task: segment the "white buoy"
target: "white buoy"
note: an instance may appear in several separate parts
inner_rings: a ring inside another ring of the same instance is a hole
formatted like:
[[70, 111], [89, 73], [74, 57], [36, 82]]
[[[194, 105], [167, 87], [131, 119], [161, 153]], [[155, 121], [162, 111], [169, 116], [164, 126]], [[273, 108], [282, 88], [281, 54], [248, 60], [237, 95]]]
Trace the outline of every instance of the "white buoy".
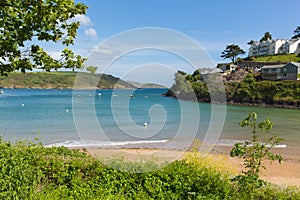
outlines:
[[145, 98], [148, 98], [148, 96], [145, 96]]
[[145, 121], [144, 126], [145, 127], [149, 126], [148, 125]]
[[24, 107], [24, 104], [22, 102], [21, 106]]
[[66, 109], [66, 113], [70, 112], [68, 111], [70, 110]]
[[98, 96], [101, 96], [103, 94], [99, 93], [98, 92]]

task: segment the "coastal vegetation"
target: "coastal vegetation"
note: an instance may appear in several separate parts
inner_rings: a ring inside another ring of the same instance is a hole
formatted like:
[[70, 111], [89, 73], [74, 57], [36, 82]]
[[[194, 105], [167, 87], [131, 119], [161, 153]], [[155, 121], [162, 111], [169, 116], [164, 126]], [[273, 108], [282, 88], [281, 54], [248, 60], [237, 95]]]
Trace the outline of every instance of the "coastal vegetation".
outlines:
[[[266, 120], [259, 123], [257, 120], [257, 114], [253, 112], [247, 116], [244, 120], [240, 122], [241, 127], [247, 127], [252, 128], [251, 139], [250, 141], [247, 140], [242, 143], [241, 142], [234, 144], [234, 148], [231, 150], [230, 155], [234, 158], [236, 156], [243, 159], [245, 171], [243, 171], [241, 175], [236, 176], [233, 180], [238, 182], [239, 187], [243, 190], [247, 189], [252, 196], [255, 189], [261, 187], [265, 182], [259, 178], [260, 173], [262, 169], [266, 169], [262, 162], [268, 160], [273, 161], [277, 160], [281, 164], [283, 159], [281, 155], [272, 153], [271, 150], [274, 146], [278, 145], [283, 139], [276, 136], [272, 136], [269, 132], [274, 126], [270, 119], [266, 119]], [[250, 197], [253, 199], [253, 196]]]
[[92, 66], [88, 66], [87, 65], [86, 70], [93, 74], [95, 74], [96, 70], [97, 72], [97, 67]]
[[[123, 199], [239, 199], [248, 199], [252, 196], [253, 199], [300, 199], [300, 193], [298, 188], [290, 187], [282, 187], [267, 183], [260, 187], [254, 187], [250, 194], [247, 185], [239, 185], [232, 181], [233, 174], [229, 171], [224, 169], [224, 164], [206, 158], [195, 152], [191, 152], [185, 159], [162, 165], [156, 161], [138, 162], [131, 162], [121, 159], [113, 158], [109, 160], [110, 164], [108, 165], [78, 150], [73, 150], [62, 147], [56, 147], [46, 148], [37, 142], [34, 143], [22, 141], [13, 143], [0, 139], [0, 148], [1, 152], [0, 157], [0, 199], [7, 199]], [[128, 170], [119, 170], [115, 166], [122, 166], [122, 168]], [[148, 172], [142, 173], [135, 173], [142, 169]]]
[[[227, 102], [232, 104], [249, 105], [254, 105], [266, 107], [269, 106], [275, 107], [296, 108], [300, 107], [300, 81], [260, 81], [258, 77], [253, 74], [249, 74], [241, 81], [224, 81]], [[210, 93], [205, 82], [199, 73], [196, 73], [197, 69], [193, 74], [185, 74], [181, 72], [176, 73], [175, 78], [175, 83], [165, 95], [170, 96], [176, 97], [182, 99], [189, 100], [188, 98], [190, 93], [195, 93], [196, 97], [199, 102], [210, 102]], [[216, 88], [214, 92], [218, 92]], [[220, 78], [219, 75], [217, 75], [217, 78]]]
[[[74, 72], [68, 71], [70, 72], [29, 72], [25, 73], [17, 72], [10, 73], [9, 76], [0, 76], [0, 88], [24, 88], [47, 89], [73, 89], [75, 80], [77, 81], [76, 87], [87, 89], [94, 88], [96, 87], [100, 89], [110, 89], [114, 88], [123, 89], [146, 88], [164, 88], [164, 86], [158, 84], [150, 83], [143, 83], [145, 84], [129, 81], [125, 81], [121, 79], [108, 74], [98, 74], [82, 72]], [[80, 74], [80, 76], [76, 76]]]
[[239, 47], [239, 46], [235, 44], [230, 44], [232, 45], [227, 45], [226, 49], [223, 51], [221, 56], [223, 59], [227, 59], [227, 58], [231, 59], [231, 60], [234, 64], [236, 60], [238, 56], [238, 55], [245, 54], [244, 50]]
[[278, 55], [274, 55], [260, 56], [248, 58], [238, 60], [240, 61], [246, 61], [263, 62], [296, 62], [300, 62], [300, 56], [297, 54], [280, 54]]
[[0, 87], [9, 88], [29, 88], [50, 89], [54, 88], [67, 89], [71, 89], [74, 87], [74, 83], [77, 75], [80, 74], [78, 81], [78, 85], [83, 88], [94, 88], [96, 85], [93, 83], [98, 83], [96, 88], [115, 88], [113, 87], [120, 88], [135, 88], [133, 85], [111, 75], [101, 74], [103, 75], [80, 72], [53, 72], [49, 73], [43, 72], [30, 72], [26, 73], [14, 72], [7, 76], [0, 76]]

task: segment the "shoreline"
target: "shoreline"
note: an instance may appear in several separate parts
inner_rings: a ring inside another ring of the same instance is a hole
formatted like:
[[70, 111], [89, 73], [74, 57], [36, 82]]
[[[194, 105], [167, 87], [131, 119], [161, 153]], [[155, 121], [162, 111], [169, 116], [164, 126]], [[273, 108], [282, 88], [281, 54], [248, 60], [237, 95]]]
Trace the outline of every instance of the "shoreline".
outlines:
[[[87, 148], [86, 153], [91, 156], [95, 158], [100, 160], [104, 160], [114, 158], [122, 158], [126, 161], [131, 161], [138, 162], [151, 160], [160, 161], [158, 162], [173, 161], [183, 159], [186, 151], [178, 150], [174, 150], [154, 148], [119, 148], [115, 149], [109, 148]], [[300, 186], [300, 156], [294, 155], [287, 149], [279, 149], [275, 152], [281, 153], [283, 157], [283, 163], [281, 164], [275, 162], [268, 162], [270, 161], [263, 162], [267, 169], [262, 170], [261, 177], [264, 180], [273, 183], [277, 185], [286, 186]], [[215, 146], [209, 154], [207, 155], [212, 156], [218, 163], [218, 160], [224, 160], [229, 163], [232, 169], [237, 169], [237, 173], [236, 175], [241, 173], [243, 169], [243, 163], [242, 159], [230, 156], [229, 153], [232, 147], [228, 146]]]
[[[288, 102], [284, 102], [269, 104], [264, 102], [258, 103], [240, 102], [228, 101], [225, 103], [220, 103], [216, 102], [212, 103], [207, 99], [198, 99], [198, 103], [220, 104], [223, 104], [231, 106], [244, 106], [249, 107], [268, 108], [289, 109], [300, 110], [300, 104], [292, 105]], [[2, 89], [24, 89], [45, 90], [73, 90], [74, 88], [75, 87], [61, 87], [57, 86], [51, 87], [34, 87], [36, 86], [25, 87], [19, 86], [15, 85], [17, 86], [4, 87], [0, 87]], [[147, 88], [149, 87], [142, 88], [120, 87], [116, 86], [118, 87], [89, 87], [75, 88], [77, 90], [110, 90], [117, 89], [126, 90], [147, 89], [167, 89], [165, 88], [158, 88], [160, 87], [154, 88]], [[185, 99], [181, 99], [174, 96], [165, 93], [161, 95], [168, 98], [173, 98], [181, 100], [186, 101]], [[189, 101], [191, 100], [186, 100]]]
[[287, 109], [291, 109], [300, 110], [300, 103], [295, 105], [290, 105], [290, 101], [289, 103], [288, 101], [284, 102], [269, 104], [264, 102], [258, 103], [240, 102], [235, 102], [231, 100], [226, 101], [225, 103], [219, 102], [217, 102], [211, 103], [209, 99], [205, 98], [201, 99], [198, 99], [198, 101], [195, 101], [187, 99], [180, 99], [173, 95], [167, 95], [166, 93], [162, 95], [162, 96], [170, 98], [173, 98], [185, 101], [197, 102], [199, 103], [218, 104], [223, 104], [235, 106], [245, 106], [249, 107], [268, 108], [272, 108]]

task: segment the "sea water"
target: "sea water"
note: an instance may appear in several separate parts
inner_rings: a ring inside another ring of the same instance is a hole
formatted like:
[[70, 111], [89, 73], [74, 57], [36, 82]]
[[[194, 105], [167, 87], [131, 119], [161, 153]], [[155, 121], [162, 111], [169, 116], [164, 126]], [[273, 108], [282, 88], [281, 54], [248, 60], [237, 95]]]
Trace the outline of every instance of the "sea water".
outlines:
[[[82, 147], [86, 146], [95, 147], [162, 147], [169, 142], [176, 139], [179, 144], [181, 140], [187, 139], [184, 136], [204, 139], [211, 125], [220, 126], [221, 133], [216, 135], [219, 145], [231, 145], [238, 141], [249, 139], [250, 129], [240, 127], [238, 123], [252, 112], [257, 112], [260, 121], [269, 118], [276, 124], [271, 133], [285, 139], [284, 145], [297, 148], [300, 141], [300, 111], [296, 110], [272, 108], [264, 108], [245, 106], [238, 106], [226, 105], [225, 110], [225, 121], [211, 121], [215, 120], [212, 114], [212, 104], [205, 103], [183, 102], [174, 98], [161, 96], [167, 89], [108, 90], [83, 90], [79, 91], [52, 89], [48, 90], [36, 89], [3, 89], [4, 93], [0, 95], [0, 134], [6, 139], [14, 141], [21, 139], [32, 140], [37, 137], [44, 145], [53, 146]], [[183, 126], [183, 115], [185, 119], [184, 134], [178, 134], [178, 130]], [[196, 116], [193, 112], [199, 112], [200, 118]], [[214, 105], [218, 107], [224, 107], [224, 105]], [[198, 126], [196, 130], [192, 126]], [[199, 110], [195, 109], [195, 104]]]

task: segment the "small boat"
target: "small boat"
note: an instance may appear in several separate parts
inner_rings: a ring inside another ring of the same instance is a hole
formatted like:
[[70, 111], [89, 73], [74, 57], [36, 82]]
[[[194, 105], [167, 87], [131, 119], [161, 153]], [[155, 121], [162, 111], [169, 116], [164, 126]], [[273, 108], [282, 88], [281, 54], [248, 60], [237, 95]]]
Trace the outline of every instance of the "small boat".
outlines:
[[0, 94], [3, 94], [5, 92], [2, 90], [0, 90]]

